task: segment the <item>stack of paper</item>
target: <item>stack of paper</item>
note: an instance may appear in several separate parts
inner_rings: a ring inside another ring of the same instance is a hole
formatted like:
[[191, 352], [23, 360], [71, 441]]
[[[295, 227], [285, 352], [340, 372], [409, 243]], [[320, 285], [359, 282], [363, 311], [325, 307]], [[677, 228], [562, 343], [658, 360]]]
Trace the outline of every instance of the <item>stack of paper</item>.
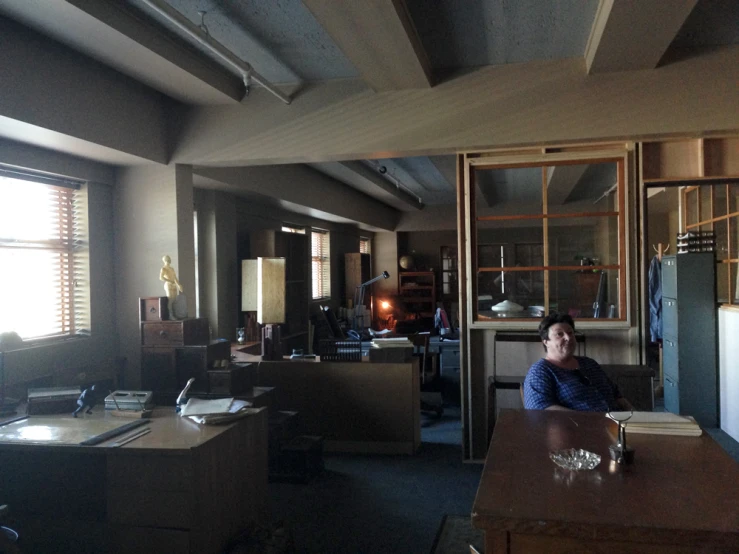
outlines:
[[251, 403], [244, 400], [238, 400], [233, 398], [213, 399], [209, 400], [205, 399], [191, 398], [181, 409], [181, 416], [188, 417], [194, 421], [201, 424], [210, 424], [227, 423], [252, 414], [260, 410], [251, 408]]
[[395, 338], [385, 338], [379, 339], [377, 338], [372, 341], [371, 346], [374, 348], [384, 348], [409, 347], [413, 347], [413, 343], [406, 337], [399, 337]]
[[[700, 436], [703, 432], [692, 416], [681, 416], [667, 412], [641, 412], [635, 411], [631, 417], [623, 424], [627, 433], [671, 435], [690, 436]], [[616, 421], [621, 421], [629, 417], [630, 412], [612, 412], [606, 415]]]

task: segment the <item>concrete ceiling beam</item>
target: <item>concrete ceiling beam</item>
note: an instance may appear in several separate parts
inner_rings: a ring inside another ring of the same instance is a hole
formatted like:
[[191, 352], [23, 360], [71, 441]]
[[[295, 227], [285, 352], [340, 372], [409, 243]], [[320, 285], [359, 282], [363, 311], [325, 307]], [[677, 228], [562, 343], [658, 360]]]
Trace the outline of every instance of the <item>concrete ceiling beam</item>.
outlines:
[[69, 0], [54, 4], [53, 9], [65, 11], [66, 24], [78, 26], [77, 40], [80, 46], [97, 51], [99, 56], [105, 63], [122, 69], [153, 88], [183, 102], [200, 105], [237, 103], [243, 98], [245, 89], [242, 79], [226, 69], [147, 19], [124, 2], [107, 0]]
[[362, 162], [356, 161], [350, 161], [348, 162], [339, 162], [342, 166], [357, 174], [362, 178], [388, 193], [413, 208], [419, 210], [424, 209], [424, 204], [415, 196], [411, 194], [399, 186], [394, 185], [375, 171]]

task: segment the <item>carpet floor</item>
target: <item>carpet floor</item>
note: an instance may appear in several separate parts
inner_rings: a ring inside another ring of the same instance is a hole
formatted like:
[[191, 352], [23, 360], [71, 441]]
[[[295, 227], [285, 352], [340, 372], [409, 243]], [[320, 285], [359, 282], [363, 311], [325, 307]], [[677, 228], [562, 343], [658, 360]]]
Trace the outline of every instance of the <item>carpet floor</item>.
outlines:
[[381, 554], [385, 553], [426, 554], [430, 552], [444, 514], [470, 514], [483, 465], [463, 463], [461, 443], [462, 432], [458, 409], [446, 408], [441, 418], [430, 417], [424, 420], [421, 447], [415, 456], [324, 455], [325, 471], [307, 484], [270, 483], [272, 521], [281, 521], [293, 537], [296, 554]]
[[472, 526], [469, 516], [444, 515], [434, 544], [430, 554], [469, 554], [470, 550], [469, 546], [473, 545], [479, 553], [484, 551], [484, 533]]

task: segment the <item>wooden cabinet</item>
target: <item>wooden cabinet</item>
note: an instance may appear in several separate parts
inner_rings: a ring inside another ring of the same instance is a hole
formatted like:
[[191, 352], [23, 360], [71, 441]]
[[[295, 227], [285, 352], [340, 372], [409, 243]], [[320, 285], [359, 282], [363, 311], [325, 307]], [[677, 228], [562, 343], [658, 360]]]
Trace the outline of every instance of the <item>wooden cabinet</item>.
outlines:
[[230, 356], [230, 342], [224, 340], [212, 341], [205, 345], [184, 345], [173, 347], [142, 347], [141, 372], [142, 390], [153, 390], [156, 403], [160, 405], [173, 405], [177, 396], [190, 378], [196, 378], [190, 390], [194, 392], [209, 392], [208, 369], [212, 368], [217, 360], [228, 360]]
[[141, 322], [142, 345], [147, 346], [171, 346], [207, 344], [209, 339], [209, 332], [208, 321], [203, 318], [194, 318], [190, 319], [175, 321], [161, 321]]
[[182, 320], [151, 320], [157, 310], [151, 311], [151, 307], [157, 308], [161, 305], [151, 299], [141, 298], [140, 302], [141, 332], [141, 389], [154, 391], [155, 403], [162, 405], [172, 405], [180, 392], [190, 378], [196, 378], [190, 390], [194, 392], [208, 392], [209, 388], [207, 370], [213, 367], [214, 361], [230, 359], [230, 343], [225, 340], [209, 341], [209, 328], [207, 318], [193, 318]]
[[676, 414], [693, 416], [701, 426], [716, 427], [718, 422], [716, 300], [715, 267], [714, 253], [692, 253], [673, 256], [664, 256], [662, 262], [663, 361], [665, 409]]
[[399, 272], [399, 293], [404, 305], [405, 311], [407, 316], [416, 315], [423, 317], [433, 317], [436, 309], [436, 292], [435, 275], [433, 271], [421, 271], [413, 272]]

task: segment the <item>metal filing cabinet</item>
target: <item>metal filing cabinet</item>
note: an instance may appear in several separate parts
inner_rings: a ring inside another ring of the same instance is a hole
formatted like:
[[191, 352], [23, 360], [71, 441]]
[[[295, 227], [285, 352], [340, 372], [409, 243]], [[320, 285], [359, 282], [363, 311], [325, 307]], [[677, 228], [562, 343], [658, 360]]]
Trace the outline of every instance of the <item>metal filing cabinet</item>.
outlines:
[[717, 345], [715, 259], [713, 253], [690, 253], [663, 257], [662, 262], [663, 361], [664, 387], [664, 401], [666, 410], [677, 414], [693, 416], [701, 426], [714, 427], [718, 426], [717, 367]]

